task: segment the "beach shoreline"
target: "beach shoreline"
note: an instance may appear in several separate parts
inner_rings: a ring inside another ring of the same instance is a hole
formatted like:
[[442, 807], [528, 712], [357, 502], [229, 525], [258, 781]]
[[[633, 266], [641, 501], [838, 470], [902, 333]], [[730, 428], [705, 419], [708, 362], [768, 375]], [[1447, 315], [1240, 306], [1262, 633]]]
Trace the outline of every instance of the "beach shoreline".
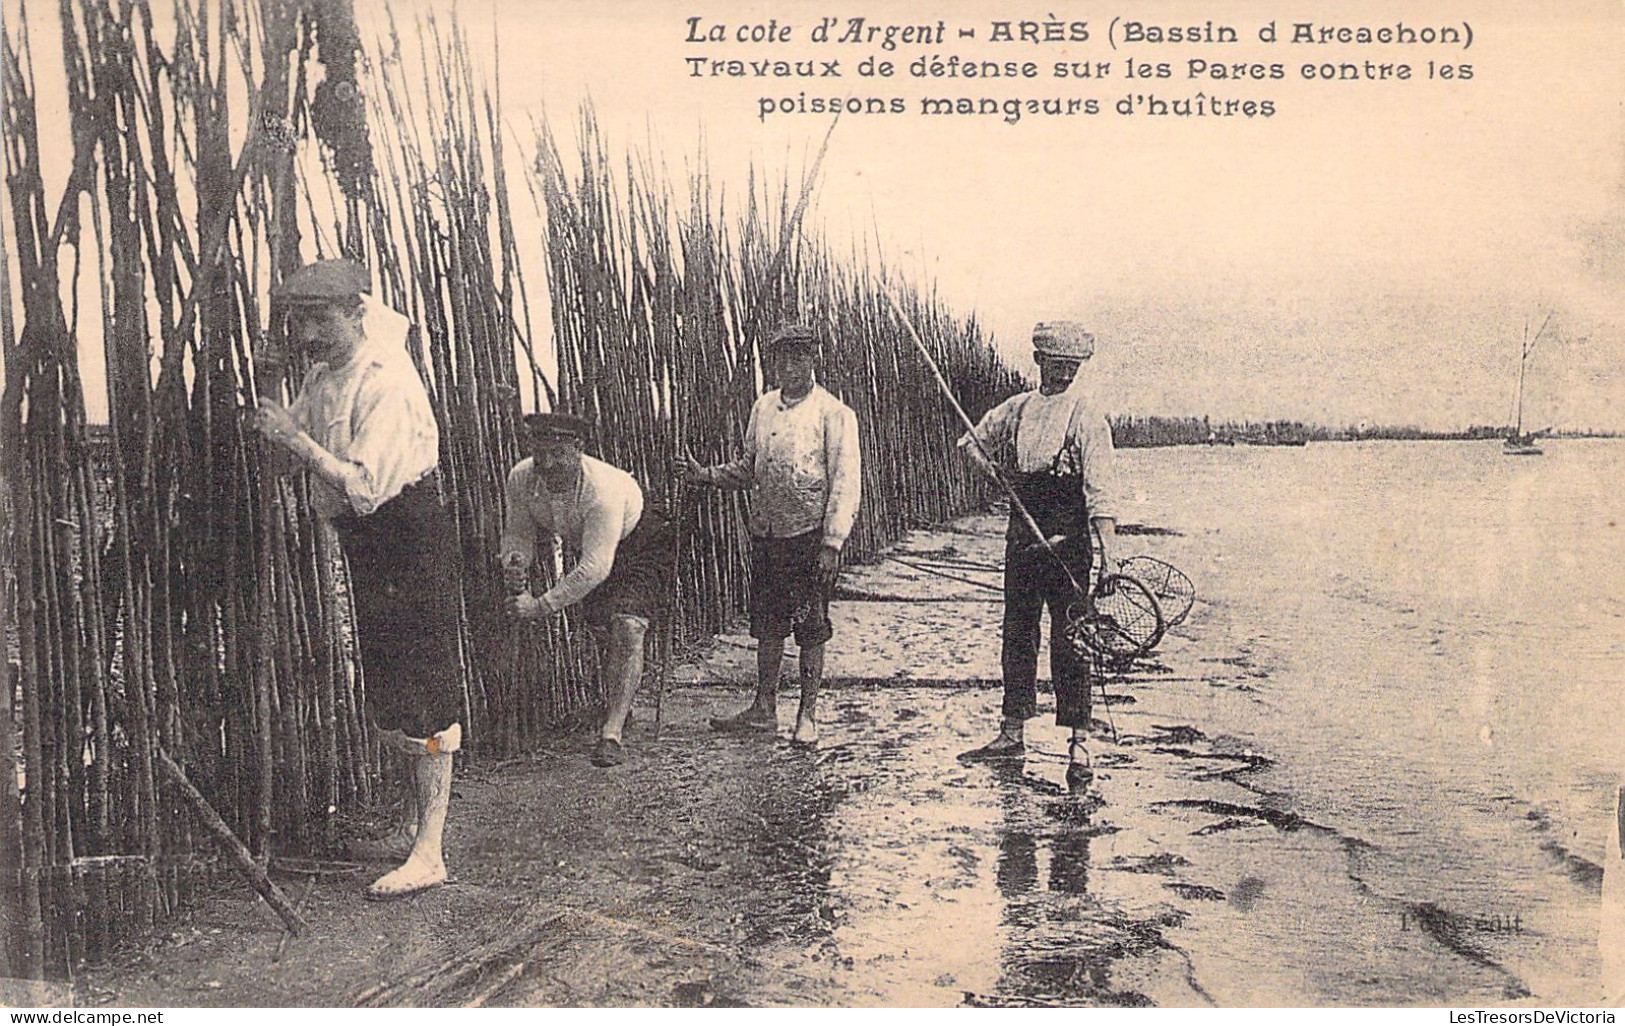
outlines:
[[[1065, 789], [1065, 737], [1044, 684], [1024, 765], [964, 766], [953, 757], [989, 737], [998, 717], [998, 576], [970, 568], [958, 582], [887, 559], [847, 570], [835, 611], [819, 747], [811, 752], [788, 744], [796, 700], [788, 680], [781, 696], [778, 738], [717, 735], [704, 722], [747, 701], [755, 662], [750, 638], [723, 634], [673, 670], [654, 739], [654, 694], [640, 694], [625, 765], [605, 772], [588, 765], [589, 735], [559, 736], [523, 758], [460, 769], [447, 840], [453, 884], [399, 903], [367, 903], [360, 892], [374, 866], [347, 877], [282, 881], [314, 926], [309, 936], [284, 940], [272, 914], [246, 887], [227, 884], [165, 927], [153, 947], [83, 973], [74, 986], [81, 1004], [280, 1005], [1223, 1006], [1299, 1004], [1545, 1004], [1577, 998], [1586, 984], [1532, 975], [1524, 923], [1387, 891], [1369, 866], [1381, 854], [1369, 839], [1307, 815], [1272, 784], [1273, 755], [1232, 729], [1235, 708], [1256, 704], [1270, 681], [1219, 608], [1200, 595], [1192, 616], [1131, 672], [1108, 677], [1092, 741], [1098, 779], [1088, 796]], [[983, 512], [908, 537], [891, 551], [905, 557], [991, 567], [1002, 558], [1003, 518]], [[1154, 529], [1124, 547], [1154, 556], [1167, 547]]]

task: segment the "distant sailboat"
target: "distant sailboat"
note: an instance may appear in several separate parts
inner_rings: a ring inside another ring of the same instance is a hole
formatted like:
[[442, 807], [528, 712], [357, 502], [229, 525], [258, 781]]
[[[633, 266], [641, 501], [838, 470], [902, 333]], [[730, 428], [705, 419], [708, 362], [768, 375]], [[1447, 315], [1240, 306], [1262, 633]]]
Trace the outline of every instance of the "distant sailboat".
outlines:
[[1536, 442], [1539, 433], [1524, 434], [1522, 430], [1522, 404], [1527, 361], [1552, 317], [1549, 312], [1539, 330], [1530, 338], [1526, 325], [1521, 351], [1515, 403], [1516, 407], [1514, 431], [1503, 441], [1503, 452], [1508, 455], [1540, 455], [1543, 451]]

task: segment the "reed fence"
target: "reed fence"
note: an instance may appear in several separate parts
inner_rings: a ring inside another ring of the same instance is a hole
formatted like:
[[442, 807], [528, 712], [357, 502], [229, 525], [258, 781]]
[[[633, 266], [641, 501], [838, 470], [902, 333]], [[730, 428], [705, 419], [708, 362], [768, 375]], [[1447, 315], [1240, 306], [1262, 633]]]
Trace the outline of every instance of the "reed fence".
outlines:
[[[526, 244], [511, 205], [498, 75], [485, 76], [457, 25], [425, 20], [363, 40], [348, 0], [178, 1], [160, 14], [148, 0], [59, 0], [50, 47], [60, 49], [61, 77], [37, 75], [26, 7], [4, 27], [5, 286], [0, 471], [8, 700], [0, 703], [0, 746], [14, 766], [0, 785], [0, 976], [64, 975], [143, 935], [222, 869], [185, 799], [164, 786], [163, 760], [170, 758], [256, 858], [330, 851], [346, 817], [378, 800], [378, 753], [362, 724], [366, 669], [356, 661], [342, 561], [332, 531], [310, 516], [303, 482], [280, 477], [241, 414], [261, 395], [284, 396], [305, 368], [287, 352], [270, 286], [310, 257], [348, 254], [371, 266], [381, 297], [419, 325], [411, 345], [441, 423], [443, 486], [459, 529], [465, 705], [474, 754], [512, 751], [598, 704], [589, 640], [569, 622], [519, 632], [503, 619], [495, 560], [506, 470], [521, 456], [518, 419], [524, 397], [589, 413], [601, 423], [603, 453], [684, 514], [678, 636], [715, 632], [740, 608], [746, 570], [740, 498], [670, 492], [666, 467], [683, 446], [714, 462], [736, 445], [760, 379], [757, 346], [785, 318], [820, 324], [830, 339], [823, 380], [858, 411], [865, 454], [865, 503], [851, 551], [869, 554], [910, 526], [951, 516], [984, 497], [948, 446], [953, 429], [886, 311], [893, 290], [974, 410], [1017, 387], [972, 320], [956, 320], [938, 296], [905, 286], [871, 252], [834, 253], [807, 228], [795, 185], [769, 190], [754, 175], [735, 218], [704, 173], [680, 192], [648, 157], [616, 174], [589, 112], [580, 121], [569, 171], [546, 124], [527, 180], [543, 201], [550, 327], [534, 325], [520, 255]], [[106, 425], [91, 422], [85, 380], [105, 381]], [[48, 181], [43, 154], [61, 149], [73, 150], [64, 181]], [[40, 109], [69, 110], [68, 123], [41, 123]]]

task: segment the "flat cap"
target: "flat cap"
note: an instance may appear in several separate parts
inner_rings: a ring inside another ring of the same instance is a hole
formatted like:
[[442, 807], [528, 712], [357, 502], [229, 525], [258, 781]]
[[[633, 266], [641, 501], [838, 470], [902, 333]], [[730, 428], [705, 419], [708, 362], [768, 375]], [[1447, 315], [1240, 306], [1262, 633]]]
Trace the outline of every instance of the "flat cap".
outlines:
[[780, 327], [769, 340], [767, 347], [770, 352], [784, 348], [799, 349], [815, 352], [820, 348], [819, 337], [812, 327], [804, 324], [792, 323]]
[[525, 426], [535, 436], [584, 440], [590, 438], [592, 431], [592, 423], [585, 418], [566, 413], [546, 412], [528, 414], [523, 418]]
[[316, 261], [306, 265], [283, 280], [273, 291], [273, 296], [289, 304], [315, 304], [353, 298], [372, 291], [370, 277], [365, 267], [356, 261], [348, 258], [335, 258]]
[[1081, 361], [1089, 359], [1094, 351], [1094, 336], [1083, 328], [1078, 322], [1068, 321], [1038, 322], [1034, 327], [1032, 339], [1034, 347], [1038, 353], [1055, 357]]

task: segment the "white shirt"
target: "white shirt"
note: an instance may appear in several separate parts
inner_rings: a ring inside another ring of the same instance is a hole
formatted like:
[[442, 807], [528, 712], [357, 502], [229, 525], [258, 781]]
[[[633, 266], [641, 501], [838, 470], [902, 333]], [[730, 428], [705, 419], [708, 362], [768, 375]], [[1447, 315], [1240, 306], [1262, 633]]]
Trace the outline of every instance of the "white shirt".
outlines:
[[362, 325], [364, 340], [347, 364], [336, 369], [321, 361], [311, 367], [289, 411], [293, 421], [319, 445], [362, 470], [342, 494], [320, 478], [312, 477], [313, 504], [320, 515], [330, 518], [349, 508], [364, 517], [437, 468], [439, 451], [438, 426], [424, 384], [404, 346], [411, 322], [396, 312], [367, 300]]
[[548, 612], [554, 612], [579, 602], [606, 580], [612, 570], [619, 543], [630, 535], [640, 521], [645, 503], [641, 488], [630, 474], [594, 457], [582, 455], [582, 472], [575, 488], [564, 492], [549, 492], [531, 457], [520, 461], [508, 475], [503, 532], [500, 553], [505, 566], [512, 553], [521, 555], [527, 567], [534, 560], [537, 535], [555, 538], [581, 554], [576, 564], [541, 599]]
[[750, 488], [751, 500], [749, 530], [753, 536], [783, 538], [822, 529], [824, 543], [839, 549], [850, 535], [861, 500], [861, 463], [856, 413], [816, 383], [808, 394], [798, 400], [786, 401], [778, 389], [763, 394], [752, 406], [745, 434], [744, 451], [739, 459], [706, 470], [706, 479], [723, 488]]
[[[1020, 473], [1051, 471], [1080, 478], [1087, 510], [1092, 517], [1116, 518], [1117, 504], [1114, 449], [1109, 423], [1082, 391], [1072, 388], [1048, 397], [1037, 390], [1016, 394], [988, 412], [976, 426], [976, 437], [998, 467]], [[957, 442], [961, 448], [972, 448], [969, 431]]]

